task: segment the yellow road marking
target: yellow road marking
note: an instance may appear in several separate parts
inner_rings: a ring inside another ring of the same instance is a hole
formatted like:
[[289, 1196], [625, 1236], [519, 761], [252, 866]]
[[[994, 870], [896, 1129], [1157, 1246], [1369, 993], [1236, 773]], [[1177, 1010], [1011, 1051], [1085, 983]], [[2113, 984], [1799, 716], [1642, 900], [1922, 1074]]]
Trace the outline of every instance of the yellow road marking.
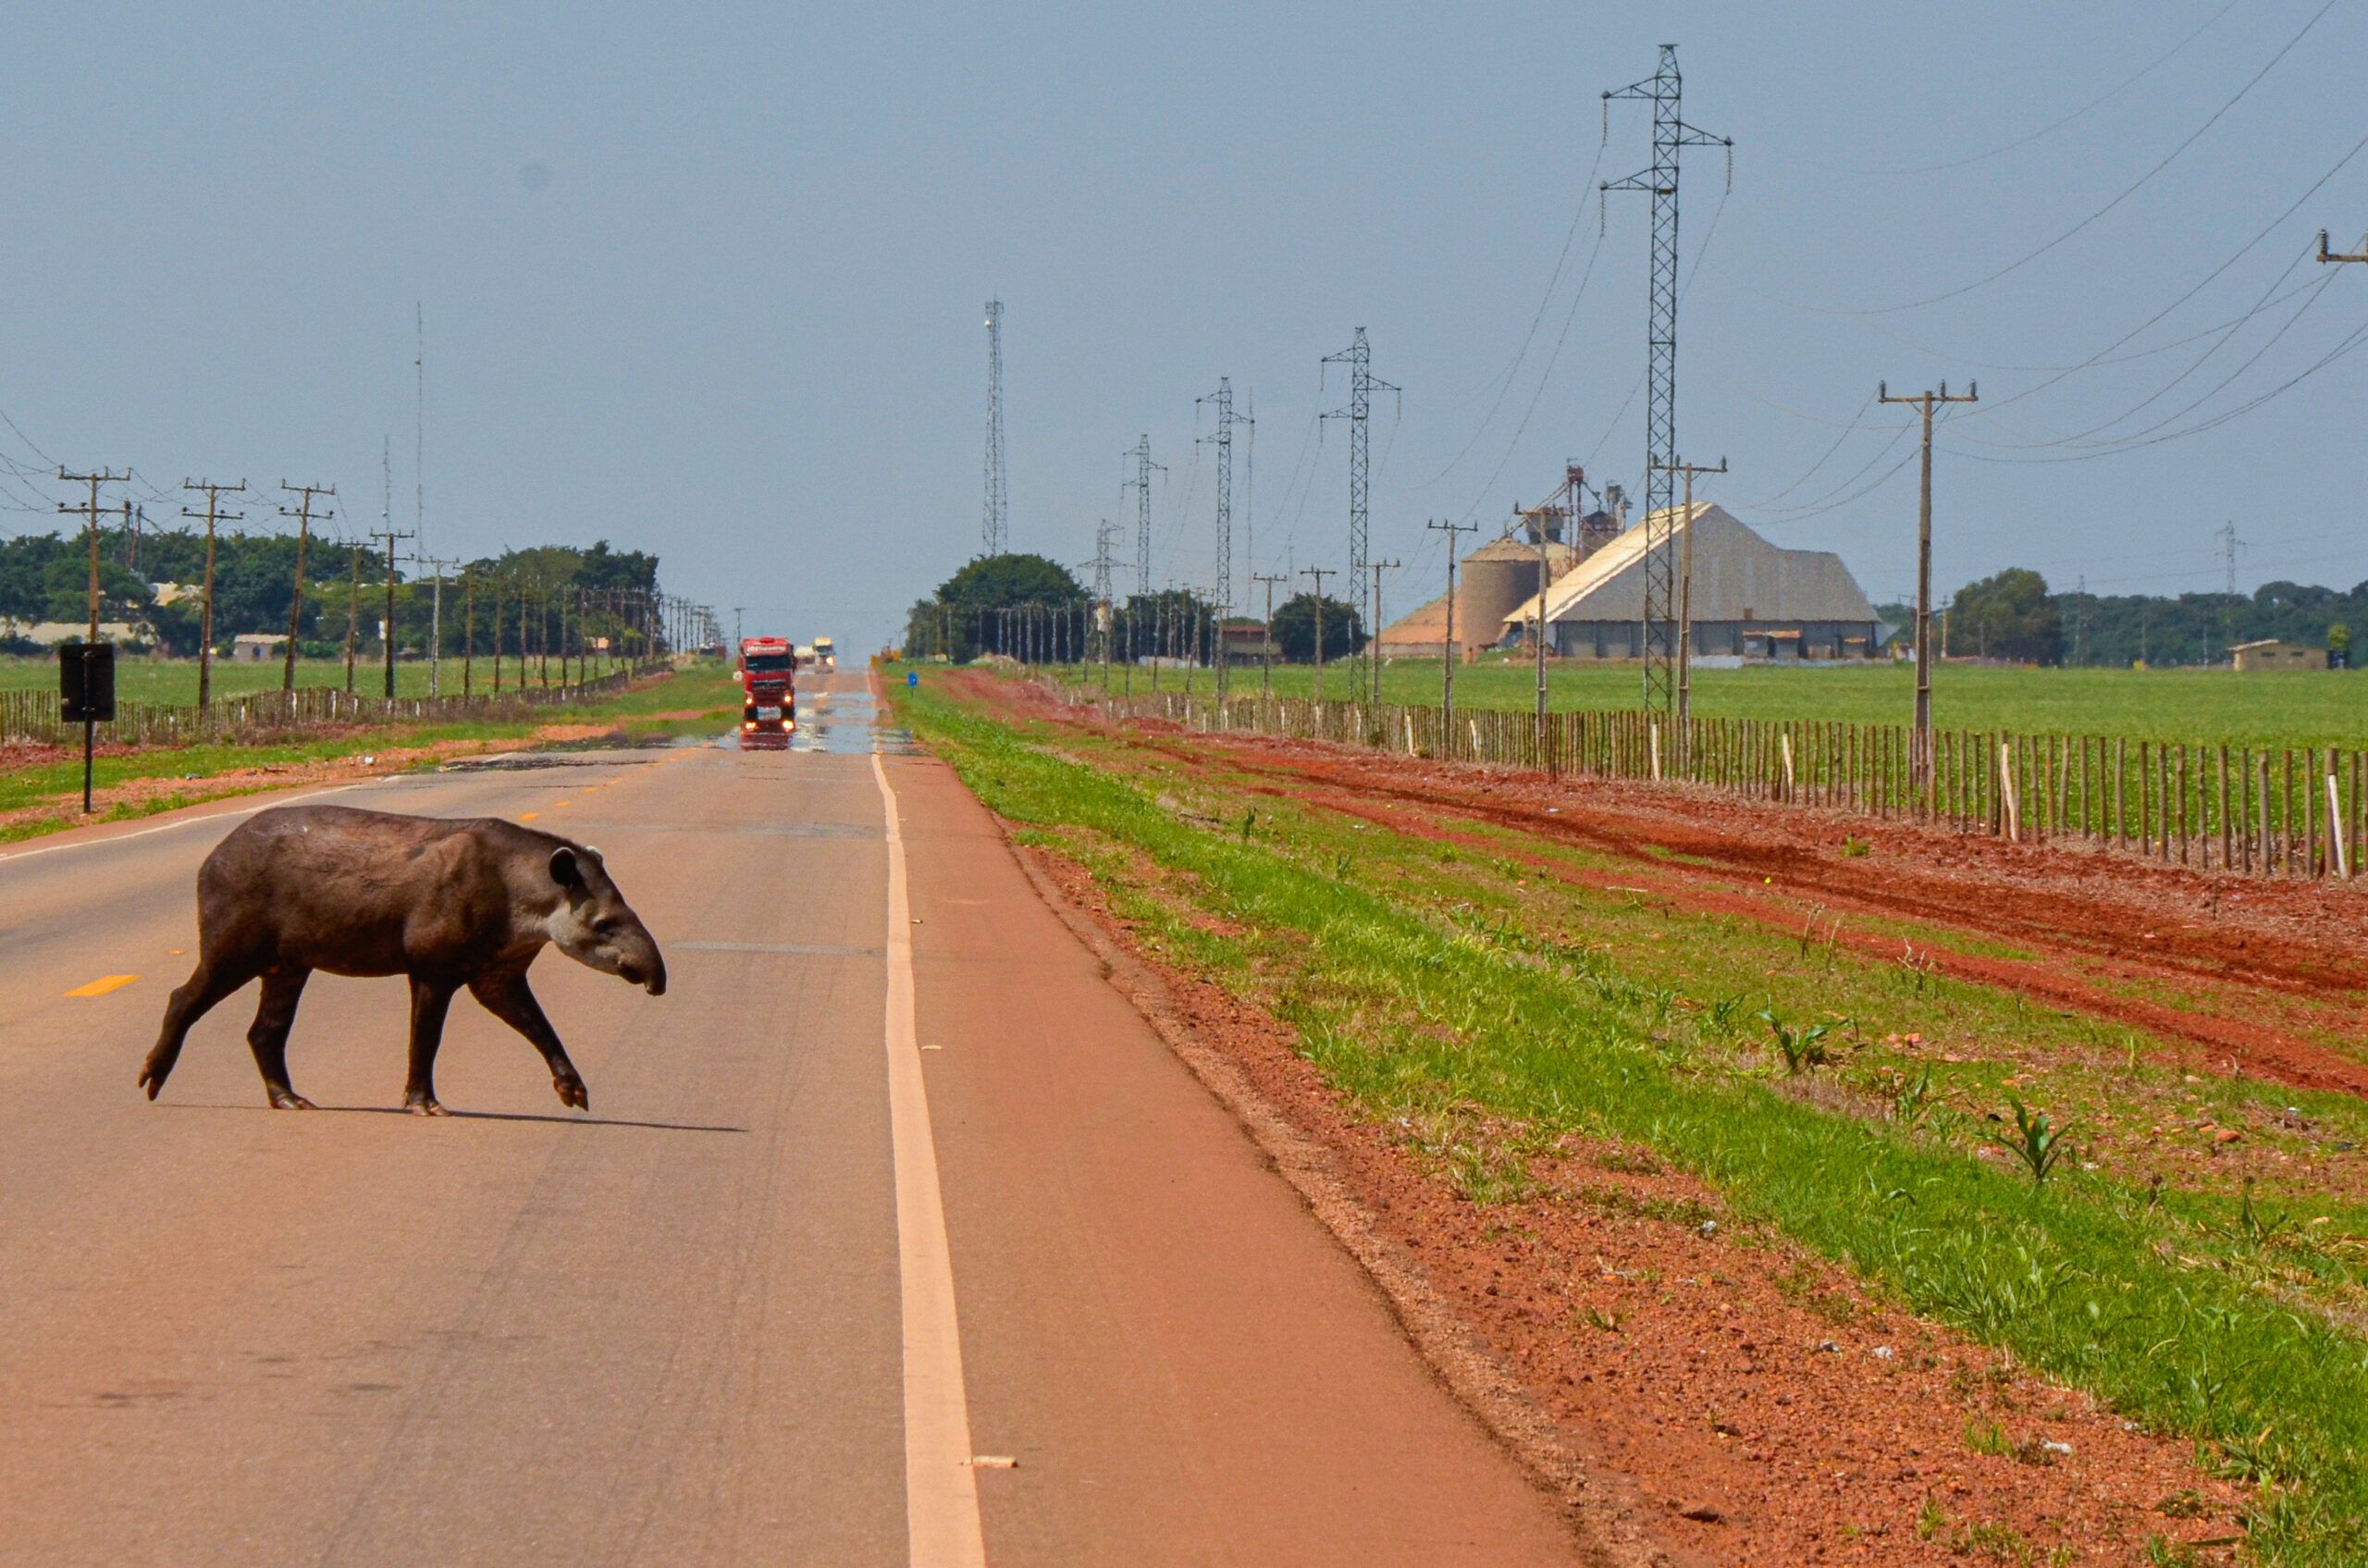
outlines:
[[80, 998], [100, 996], [135, 981], [140, 977], [130, 974], [105, 976], [63, 994], [68, 997]]
[[540, 813], [533, 811], [528, 811], [521, 814], [519, 820], [524, 821], [536, 820]]

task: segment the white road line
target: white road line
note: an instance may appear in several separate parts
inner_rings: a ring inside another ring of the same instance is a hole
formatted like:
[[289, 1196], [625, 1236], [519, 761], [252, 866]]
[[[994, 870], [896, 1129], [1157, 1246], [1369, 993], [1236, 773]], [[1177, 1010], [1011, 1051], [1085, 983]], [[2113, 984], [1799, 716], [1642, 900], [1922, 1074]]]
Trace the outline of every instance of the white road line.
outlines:
[[885, 814], [888, 858], [886, 1047], [901, 1281], [904, 1394], [909, 1562], [917, 1568], [983, 1568], [985, 1560], [949, 1248], [917, 1031], [906, 866], [895, 797], [878, 753], [870, 759]]
[[375, 778], [283, 798], [266, 799], [240, 809], [180, 818], [169, 822], [101, 838], [0, 853], [0, 862], [69, 850], [115, 844], [201, 822], [216, 821], [253, 814], [266, 809], [341, 793], [379, 782]]

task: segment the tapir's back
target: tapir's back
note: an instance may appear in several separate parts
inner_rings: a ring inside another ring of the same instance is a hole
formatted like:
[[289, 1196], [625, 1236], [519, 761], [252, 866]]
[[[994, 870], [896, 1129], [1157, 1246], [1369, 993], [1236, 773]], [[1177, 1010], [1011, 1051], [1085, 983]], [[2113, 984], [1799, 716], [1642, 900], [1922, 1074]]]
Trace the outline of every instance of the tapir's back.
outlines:
[[486, 837], [511, 825], [485, 821], [428, 819], [332, 806], [301, 806], [264, 810], [227, 836], [202, 867], [198, 883], [202, 939], [209, 947], [223, 943], [331, 972], [365, 975], [401, 972], [412, 967], [423, 946], [472, 946], [506, 923], [508, 893]]

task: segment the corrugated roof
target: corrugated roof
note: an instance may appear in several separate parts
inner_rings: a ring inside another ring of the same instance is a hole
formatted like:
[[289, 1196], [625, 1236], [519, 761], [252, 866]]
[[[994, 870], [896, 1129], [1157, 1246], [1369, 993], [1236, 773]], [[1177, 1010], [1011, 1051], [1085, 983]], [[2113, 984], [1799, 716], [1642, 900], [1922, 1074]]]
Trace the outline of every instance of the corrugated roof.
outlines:
[[[1681, 549], [1689, 528], [1694, 535], [1692, 615], [1696, 622], [1758, 621], [1874, 622], [1874, 609], [1837, 555], [1825, 551], [1786, 549], [1774, 546], [1712, 502], [1696, 502], [1689, 519], [1679, 507], [1651, 515], [1655, 533], [1668, 515], [1672, 547]], [[1552, 585], [1548, 595], [1548, 618], [1554, 622], [1636, 622], [1644, 614], [1644, 560], [1647, 530], [1642, 523], [1623, 532]], [[1534, 595], [1507, 615], [1504, 625], [1529, 624], [1537, 613]]]

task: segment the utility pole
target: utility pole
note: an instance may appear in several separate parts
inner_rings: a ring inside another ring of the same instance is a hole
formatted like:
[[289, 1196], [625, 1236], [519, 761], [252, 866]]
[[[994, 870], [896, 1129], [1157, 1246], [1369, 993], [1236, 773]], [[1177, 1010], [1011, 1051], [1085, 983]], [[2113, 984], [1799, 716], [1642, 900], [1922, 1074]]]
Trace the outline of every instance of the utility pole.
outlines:
[[457, 562], [438, 559], [414, 555], [414, 562], [433, 569], [429, 654], [429, 697], [440, 696], [440, 596], [445, 568]]
[[345, 681], [344, 689], [350, 695], [355, 690], [361, 557], [364, 546], [359, 539], [348, 539], [347, 544], [350, 559], [348, 626], [343, 648]]
[[1274, 616], [1273, 596], [1275, 585], [1289, 580], [1281, 574], [1253, 574], [1250, 580], [1265, 585], [1265, 612], [1262, 639], [1262, 678], [1261, 696], [1262, 701], [1271, 698], [1272, 653], [1273, 649], [1272, 623]]
[[1367, 562], [1372, 573], [1372, 589], [1371, 601], [1373, 623], [1368, 643], [1368, 663], [1371, 674], [1370, 687], [1372, 703], [1377, 706], [1381, 699], [1380, 661], [1378, 651], [1379, 628], [1382, 621], [1381, 574], [1388, 569], [1397, 569], [1404, 563], [1395, 559]]
[[1916, 688], [1910, 766], [1912, 783], [1928, 784], [1931, 772], [1930, 675], [1930, 626], [1931, 500], [1933, 411], [1937, 404], [1977, 402], [1979, 383], [1969, 383], [1967, 393], [1956, 397], [1947, 393], [1944, 380], [1937, 389], [1894, 399], [1888, 394], [1886, 382], [1879, 382], [1880, 402], [1915, 405], [1920, 409], [1922, 423], [1921, 472], [1918, 543]]
[[1147, 433], [1140, 437], [1138, 447], [1121, 456], [1133, 458], [1137, 465], [1137, 477], [1121, 485], [1122, 494], [1128, 483], [1138, 491], [1137, 565], [1138, 594], [1148, 597], [1152, 592], [1152, 522], [1151, 475], [1155, 469], [1165, 474], [1166, 468], [1152, 462]]
[[743, 619], [745, 612], [745, 607], [733, 607], [734, 618], [734, 644], [735, 649], [743, 639]]
[[988, 556], [1001, 555], [1008, 550], [1008, 523], [1003, 393], [1003, 364], [1000, 341], [1000, 329], [1003, 306], [999, 301], [989, 301], [984, 307], [989, 349], [987, 420], [984, 463], [984, 497], [982, 525], [982, 553]]
[[1517, 514], [1530, 520], [1537, 550], [1537, 612], [1533, 624], [1533, 653], [1535, 664], [1535, 743], [1538, 759], [1552, 771], [1548, 755], [1549, 697], [1547, 660], [1549, 616], [1548, 595], [1552, 577], [1549, 543], [1552, 521], [1562, 518], [1565, 548], [1576, 553], [1577, 531], [1584, 514], [1585, 487], [1584, 468], [1566, 460], [1564, 483], [1555, 496], [1534, 509], [1514, 508]]
[[1447, 619], [1443, 637], [1442, 740], [1440, 754], [1442, 760], [1451, 757], [1453, 748], [1453, 679], [1455, 661], [1455, 597], [1456, 534], [1462, 532], [1477, 532], [1478, 523], [1460, 525], [1441, 520], [1433, 520], [1425, 524], [1426, 529], [1444, 532], [1447, 537]]
[[2328, 248], [2329, 234], [2326, 229], [2320, 231], [2318, 251], [2316, 258], [2320, 263], [2354, 264], [2368, 263], [2368, 251], [2354, 253], [2332, 253]]
[[[1676, 448], [1677, 314], [1679, 300], [1679, 189], [1682, 149], [1694, 144], [1727, 147], [1731, 179], [1732, 141], [1686, 125], [1682, 117], [1682, 80], [1674, 44], [1662, 44], [1655, 76], [1605, 94], [1608, 135], [1608, 103], [1613, 100], [1639, 100], [1653, 105], [1654, 155], [1651, 169], [1601, 185], [1600, 191], [1646, 191], [1652, 197], [1646, 426], [1647, 475], [1645, 527], [1644, 699], [1646, 710], [1669, 709], [1674, 700], [1672, 621], [1674, 577], [1669, 528], [1674, 502], [1671, 472]], [[1659, 535], [1653, 533], [1656, 516], [1662, 520]]]
[[1727, 461], [1723, 456], [1716, 467], [1690, 464], [1681, 458], [1662, 467], [1683, 475], [1684, 492], [1677, 606], [1678, 615], [1678, 648], [1676, 679], [1676, 734], [1681, 763], [1686, 751], [1690, 711], [1691, 606], [1690, 595], [1694, 534], [1693, 484], [1696, 475], [1728, 473]]
[[1347, 570], [1352, 593], [1363, 588], [1367, 563], [1369, 531], [1369, 460], [1368, 422], [1372, 392], [1378, 390], [1399, 393], [1400, 388], [1375, 380], [1370, 372], [1370, 352], [1364, 327], [1357, 327], [1350, 348], [1324, 358], [1321, 364], [1343, 363], [1350, 366], [1350, 393], [1348, 407], [1321, 415], [1325, 419], [1345, 418], [1350, 422], [1349, 493], [1349, 557]]
[[100, 621], [101, 586], [97, 519], [102, 510], [98, 502], [98, 489], [102, 484], [128, 482], [130, 474], [118, 475], [105, 470], [85, 474], [70, 474], [61, 466], [57, 476], [62, 483], [88, 485], [88, 501], [78, 505], [59, 504], [57, 509], [60, 513], [80, 513], [85, 517], [88, 538], [88, 642], [97, 643]]
[[474, 633], [475, 625], [473, 569], [464, 565], [462, 576], [464, 623], [463, 648], [463, 700], [473, 697]]
[[[335, 488], [315, 486], [294, 487], [282, 480], [282, 492], [292, 491], [300, 495], [300, 507], [293, 512], [284, 506], [278, 508], [281, 516], [297, 516], [300, 522], [299, 547], [295, 565], [290, 627], [283, 668], [283, 691], [293, 692], [310, 524], [314, 500], [316, 496], [335, 497]], [[335, 515], [333, 511], [320, 513], [323, 522]]]
[[244, 480], [233, 485], [222, 485], [208, 481], [184, 480], [184, 490], [204, 490], [207, 501], [203, 514], [184, 505], [181, 515], [192, 518], [203, 515], [206, 522], [206, 548], [204, 586], [198, 698], [201, 710], [210, 703], [210, 680], [214, 636], [214, 589], [217, 522], [243, 520], [244, 512], [222, 512], [219, 504], [221, 494], [244, 492]]
[[385, 672], [384, 676], [385, 698], [391, 701], [396, 694], [395, 618], [396, 614], [396, 546], [399, 540], [415, 538], [416, 532], [395, 532], [388, 525], [371, 537], [386, 540], [386, 602], [383, 633]]
[[1324, 596], [1321, 582], [1325, 576], [1340, 574], [1338, 569], [1309, 568], [1301, 570], [1301, 574], [1315, 578], [1316, 587], [1314, 600], [1315, 638], [1314, 648], [1314, 697], [1319, 705], [1323, 699], [1323, 680], [1325, 662], [1323, 626]]
[[1103, 671], [1103, 690], [1108, 694], [1112, 659], [1112, 643], [1116, 623], [1112, 597], [1112, 561], [1110, 544], [1114, 530], [1106, 517], [1097, 524], [1093, 589], [1093, 623], [1100, 639]]

